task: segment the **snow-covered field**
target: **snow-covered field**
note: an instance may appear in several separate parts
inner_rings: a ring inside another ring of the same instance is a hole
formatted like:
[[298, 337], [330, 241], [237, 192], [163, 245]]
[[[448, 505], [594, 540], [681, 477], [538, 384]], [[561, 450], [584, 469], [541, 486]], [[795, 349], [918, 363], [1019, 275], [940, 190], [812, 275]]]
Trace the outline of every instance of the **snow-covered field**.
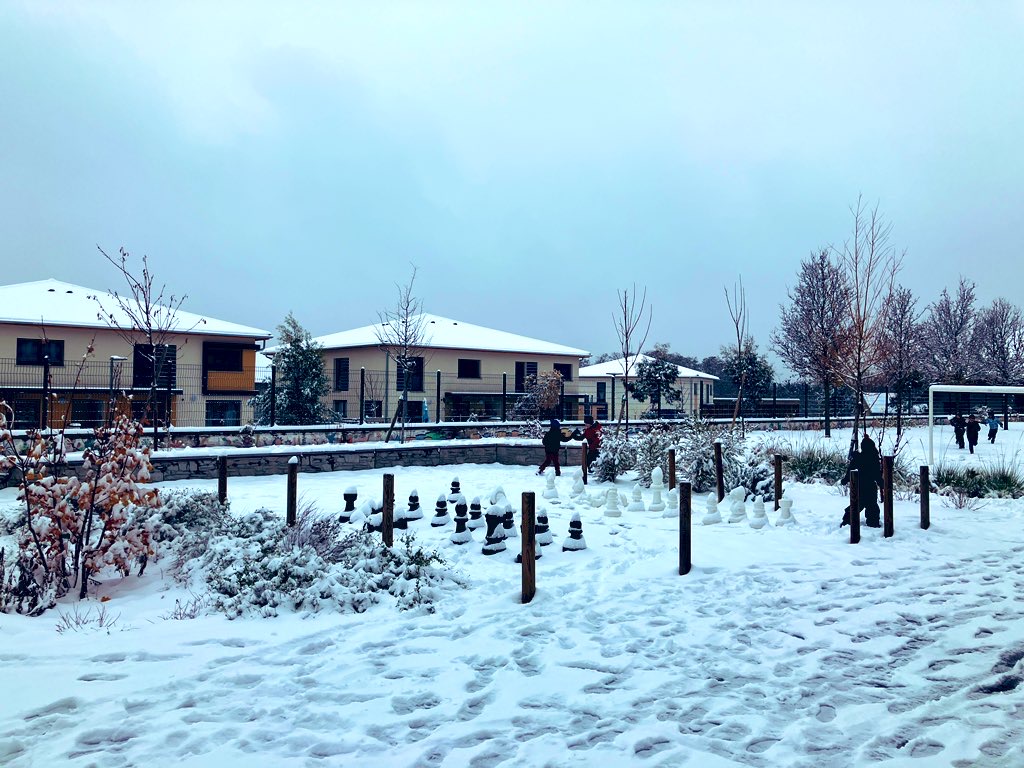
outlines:
[[[118, 620], [110, 629], [56, 632], [57, 610], [37, 619], [0, 614], [0, 764], [7, 766], [563, 766], [691, 766], [1024, 765], [1024, 501], [991, 500], [975, 512], [951, 509], [933, 497], [931, 530], [919, 530], [917, 502], [896, 501], [894, 539], [869, 528], [855, 547], [837, 524], [846, 502], [834, 489], [818, 485], [788, 485], [797, 526], [755, 530], [745, 523], [702, 526], [704, 498], [694, 499], [694, 571], [677, 576], [677, 522], [657, 512], [625, 512], [617, 519], [570, 497], [570, 472], [558, 480], [559, 504], [540, 499], [545, 482], [528, 467], [464, 465], [395, 469], [398, 502], [416, 487], [427, 513], [414, 532], [467, 576], [471, 587], [447, 593], [434, 614], [397, 611], [388, 600], [362, 615], [283, 615], [272, 619], [168, 618], [176, 601], [191, 597], [153, 562], [144, 577], [107, 581], [80, 611], [104, 609]], [[500, 483], [518, 508], [521, 491], [535, 490], [556, 536], [537, 564], [538, 593], [532, 604], [520, 605], [520, 567], [513, 562], [519, 538], [501, 555], [483, 557], [479, 542], [459, 548], [447, 542], [453, 527], [431, 529], [429, 509], [457, 475], [468, 498], [487, 495]], [[300, 494], [324, 511], [340, 510], [342, 489], [354, 484], [362, 497], [380, 494], [382, 470], [299, 476]], [[284, 477], [230, 479], [232, 512], [285, 507]], [[968, 462], [1018, 456], [1021, 433], [1010, 430]], [[587, 550], [560, 551], [574, 510], [582, 515]], [[938, 442], [947, 460], [961, 460], [946, 430]], [[164, 484], [214, 489], [215, 481]], [[927, 432], [906, 450], [927, 450]], [[0, 491], [0, 505], [14, 502], [15, 490]], [[628, 496], [633, 482], [623, 479], [618, 488]], [[793, 441], [818, 439], [798, 432]]]

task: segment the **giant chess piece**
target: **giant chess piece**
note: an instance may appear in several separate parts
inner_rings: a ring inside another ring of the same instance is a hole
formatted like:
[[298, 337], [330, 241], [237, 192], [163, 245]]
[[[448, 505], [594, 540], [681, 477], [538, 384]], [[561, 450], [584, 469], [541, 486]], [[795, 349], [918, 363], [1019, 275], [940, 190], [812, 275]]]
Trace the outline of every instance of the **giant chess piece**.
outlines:
[[400, 506], [395, 509], [393, 513], [393, 526], [394, 530], [408, 530], [408, 512], [406, 507]]
[[410, 492], [408, 508], [406, 515], [406, 519], [412, 521], [422, 519], [424, 515], [420, 505], [418, 493], [415, 489]]
[[479, 495], [473, 498], [469, 508], [470, 518], [466, 526], [472, 531], [485, 526], [485, 522], [482, 518], [482, 509]]
[[641, 486], [638, 483], [634, 485], [632, 493], [632, 499], [627, 507], [627, 511], [636, 512], [641, 512], [645, 511], [645, 508], [642, 496]]
[[489, 500], [490, 505], [498, 504], [500, 499], [505, 498], [506, 495], [501, 485], [499, 485], [493, 490]]
[[570, 523], [569, 535], [563, 542], [562, 551], [577, 551], [586, 549], [586, 543], [582, 531], [582, 523], [579, 513], [573, 513]]
[[457, 545], [463, 545], [472, 541], [472, 532], [467, 528], [468, 516], [468, 509], [464, 497], [461, 493], [457, 495], [455, 522], [456, 527], [454, 532], [450, 538], [451, 543]]
[[792, 514], [792, 509], [793, 503], [792, 499], [783, 497], [779, 500], [780, 508], [780, 513], [775, 526], [782, 527], [796, 524], [796, 520]]
[[652, 471], [651, 476], [652, 482], [651, 486], [652, 494], [652, 500], [648, 511], [657, 512], [665, 512], [666, 508], [662, 495], [664, 489], [663, 474], [660, 467], [655, 467]]
[[345, 505], [344, 509], [339, 516], [339, 521], [343, 523], [349, 523], [352, 515], [355, 510], [355, 503], [357, 499], [357, 489], [353, 486], [346, 488], [343, 494]]
[[538, 511], [535, 529], [536, 542], [540, 546], [547, 546], [553, 543], [553, 536], [551, 532], [546, 511], [542, 509]]
[[374, 499], [370, 503], [370, 512], [367, 516], [365, 525], [368, 532], [372, 533], [381, 532], [383, 525], [383, 502]]
[[579, 497], [585, 493], [585, 486], [582, 477], [582, 471], [578, 470], [574, 475], [573, 485], [571, 491], [571, 497]]
[[555, 477], [553, 473], [546, 469], [545, 474], [545, 488], [542, 493], [542, 497], [553, 502], [559, 498], [558, 492], [555, 483]]
[[679, 498], [679, 492], [678, 488], [673, 488], [668, 491], [667, 496], [666, 508], [661, 515], [664, 517], [674, 517], [678, 514]]
[[461, 493], [461, 488], [459, 479], [456, 475], [451, 481], [450, 492], [447, 499], [448, 503], [455, 505], [457, 502], [457, 498]]
[[755, 529], [760, 529], [769, 523], [765, 510], [765, 504], [763, 496], [760, 495], [755, 497], [752, 503], [752, 513], [748, 524]]
[[604, 513], [606, 517], [621, 517], [622, 513], [619, 504], [619, 499], [618, 494], [615, 488], [609, 488], [606, 497], [605, 511]]
[[448, 524], [451, 520], [448, 510], [446, 497], [443, 494], [438, 497], [435, 507], [435, 513], [431, 521], [431, 527], [442, 527]]
[[504, 515], [504, 508], [496, 505], [491, 505], [485, 514], [485, 520], [487, 528], [485, 542], [482, 548], [483, 555], [492, 555], [506, 550], [505, 537], [501, 526]]
[[365, 502], [357, 509], [353, 512], [349, 522], [354, 525], [360, 526], [364, 526], [372, 511], [373, 500]]
[[716, 524], [722, 522], [722, 518], [719, 510], [719, 506], [717, 501], [715, 492], [713, 490], [707, 497], [705, 514], [702, 519], [702, 525], [709, 525]]
[[736, 487], [729, 494], [730, 503], [728, 523], [736, 523], [746, 521], [745, 499], [746, 495], [745, 489], [741, 487]]
[[514, 510], [510, 503], [504, 504], [503, 527], [505, 538], [518, 538], [518, 534], [516, 528], [514, 518]]

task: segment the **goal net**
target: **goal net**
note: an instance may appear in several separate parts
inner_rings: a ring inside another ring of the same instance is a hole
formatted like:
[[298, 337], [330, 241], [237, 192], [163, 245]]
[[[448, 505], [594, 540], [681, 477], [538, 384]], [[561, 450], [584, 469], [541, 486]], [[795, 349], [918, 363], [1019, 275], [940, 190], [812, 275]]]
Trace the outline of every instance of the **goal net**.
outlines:
[[[948, 418], [959, 413], [966, 417], [970, 413], [980, 410], [990, 410], [1000, 418], [1005, 428], [1008, 423], [1008, 413], [1013, 405], [1009, 395], [1024, 395], [1024, 386], [980, 386], [934, 384], [929, 386], [928, 398], [929, 430], [929, 465], [934, 466], [934, 430], [937, 419], [941, 427], [948, 422]], [[940, 412], [936, 414], [935, 401], [936, 394], [940, 395]], [[942, 400], [941, 395], [949, 393], [957, 396], [953, 398]]]

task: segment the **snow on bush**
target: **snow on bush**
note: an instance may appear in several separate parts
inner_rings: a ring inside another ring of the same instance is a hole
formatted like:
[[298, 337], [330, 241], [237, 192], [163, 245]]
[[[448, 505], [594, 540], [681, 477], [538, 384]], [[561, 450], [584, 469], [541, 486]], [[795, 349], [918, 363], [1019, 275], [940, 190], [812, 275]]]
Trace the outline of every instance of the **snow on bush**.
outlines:
[[614, 481], [618, 476], [634, 468], [636, 463], [636, 443], [624, 434], [617, 431], [605, 430], [602, 438], [600, 453], [594, 465], [593, 473], [599, 481]]

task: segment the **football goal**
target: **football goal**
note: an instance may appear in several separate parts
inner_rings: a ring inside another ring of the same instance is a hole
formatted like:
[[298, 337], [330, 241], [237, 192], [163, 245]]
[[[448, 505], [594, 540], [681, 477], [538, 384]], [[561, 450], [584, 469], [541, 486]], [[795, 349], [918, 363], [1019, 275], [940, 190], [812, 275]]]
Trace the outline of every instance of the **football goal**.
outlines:
[[[969, 412], [971, 406], [970, 395], [975, 394], [985, 396], [985, 401], [983, 405], [988, 406], [989, 402], [988, 396], [999, 394], [1019, 394], [1024, 395], [1024, 386], [982, 386], [933, 384], [929, 386], [928, 399], [929, 441], [929, 465], [934, 466], [934, 428], [937, 415], [934, 408], [934, 394], [939, 393], [956, 393], [967, 396], [967, 402], [959, 407], [961, 411]], [[1006, 426], [1008, 415], [1001, 405], [998, 410], [1002, 411], [1004, 426]], [[944, 419], [953, 414], [941, 414], [940, 417]]]

